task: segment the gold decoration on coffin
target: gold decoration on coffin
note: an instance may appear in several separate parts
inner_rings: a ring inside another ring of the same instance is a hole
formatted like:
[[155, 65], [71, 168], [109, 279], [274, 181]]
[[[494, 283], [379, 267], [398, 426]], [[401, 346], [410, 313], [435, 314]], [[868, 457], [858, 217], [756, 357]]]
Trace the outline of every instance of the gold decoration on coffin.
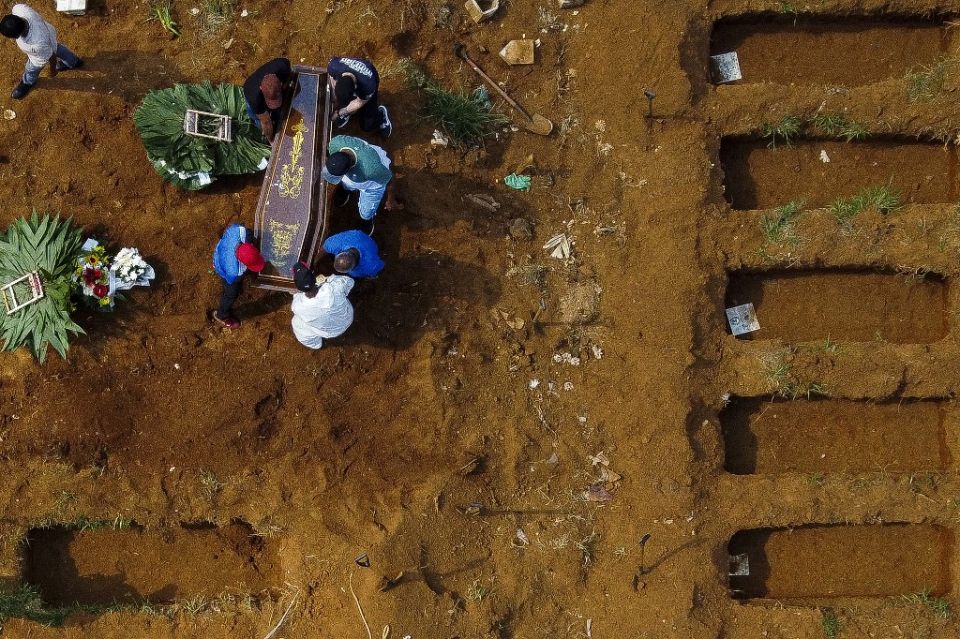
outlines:
[[280, 197], [291, 199], [299, 198], [302, 191], [302, 186], [305, 173], [304, 167], [300, 164], [304, 139], [304, 135], [309, 129], [301, 122], [293, 127], [294, 134], [292, 146], [288, 162], [281, 169], [279, 192]]
[[285, 265], [290, 254], [293, 243], [299, 232], [300, 224], [298, 223], [290, 224], [271, 219], [268, 224], [271, 239], [271, 251], [273, 254], [271, 261]]

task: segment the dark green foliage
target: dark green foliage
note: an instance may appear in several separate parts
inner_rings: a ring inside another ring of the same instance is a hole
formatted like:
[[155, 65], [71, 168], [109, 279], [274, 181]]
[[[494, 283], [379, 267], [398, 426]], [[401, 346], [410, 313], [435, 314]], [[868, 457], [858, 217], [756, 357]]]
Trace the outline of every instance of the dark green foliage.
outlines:
[[46, 215], [40, 218], [34, 210], [30, 219], [18, 219], [9, 228], [5, 237], [0, 238], [0, 285], [6, 284], [30, 272], [39, 271], [46, 297], [10, 315], [0, 308], [0, 333], [4, 350], [12, 350], [20, 346], [28, 346], [39, 361], [44, 362], [50, 344], [64, 358], [68, 349], [70, 334], [83, 333], [82, 329], [70, 317], [72, 306], [70, 299], [72, 278], [82, 243], [81, 229], [70, 221]]
[[[214, 180], [217, 176], [247, 174], [260, 170], [263, 160], [269, 157], [270, 147], [250, 119], [241, 87], [229, 84], [213, 85], [206, 83], [193, 85], [177, 85], [170, 89], [149, 92], [134, 115], [134, 121], [139, 131], [150, 161], [163, 177], [180, 188], [197, 190], [206, 186], [196, 174], [205, 172]], [[188, 108], [232, 117], [232, 143], [185, 135], [183, 128], [184, 116]]]

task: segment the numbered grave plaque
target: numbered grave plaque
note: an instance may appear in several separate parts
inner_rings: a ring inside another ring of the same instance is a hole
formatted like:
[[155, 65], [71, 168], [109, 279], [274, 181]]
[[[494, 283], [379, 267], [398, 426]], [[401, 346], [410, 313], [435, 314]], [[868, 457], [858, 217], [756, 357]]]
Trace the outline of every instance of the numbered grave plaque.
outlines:
[[257, 287], [288, 291], [294, 290], [291, 268], [298, 260], [313, 265], [316, 252], [326, 234], [328, 225], [328, 194], [320, 175], [330, 136], [330, 101], [326, 71], [312, 67], [294, 66], [294, 82], [289, 104], [281, 123], [264, 179], [257, 208], [254, 231], [267, 265], [257, 277]]
[[731, 332], [735, 336], [746, 334], [759, 330], [760, 326], [752, 303], [748, 303], [726, 309], [726, 314]]
[[711, 56], [710, 63], [712, 77], [714, 84], [719, 84], [733, 82], [742, 79], [742, 75], [737, 52], [730, 52]]

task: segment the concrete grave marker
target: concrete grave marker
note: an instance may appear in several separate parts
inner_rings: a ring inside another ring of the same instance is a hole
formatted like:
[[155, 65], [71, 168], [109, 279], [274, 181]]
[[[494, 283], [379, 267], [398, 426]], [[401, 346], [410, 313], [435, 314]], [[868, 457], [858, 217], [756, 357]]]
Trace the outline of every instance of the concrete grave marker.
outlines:
[[742, 79], [742, 74], [737, 53], [735, 51], [726, 53], [710, 56], [710, 64], [712, 77], [715, 84], [719, 84], [733, 82]]
[[760, 329], [753, 303], [748, 303], [726, 309], [726, 314], [731, 332], [735, 336], [746, 334]]

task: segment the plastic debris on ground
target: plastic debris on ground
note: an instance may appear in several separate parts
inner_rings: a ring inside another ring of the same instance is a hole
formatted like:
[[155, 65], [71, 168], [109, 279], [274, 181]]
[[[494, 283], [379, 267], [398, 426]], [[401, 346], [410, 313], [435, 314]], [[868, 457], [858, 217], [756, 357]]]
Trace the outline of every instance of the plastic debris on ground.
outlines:
[[432, 135], [432, 138], [430, 144], [435, 147], [448, 147], [450, 142], [448, 136], [446, 135], [438, 129], [435, 129]]
[[550, 238], [543, 246], [544, 250], [550, 251], [551, 257], [564, 260], [569, 259], [572, 252], [572, 240], [565, 234], [561, 233]]
[[532, 182], [532, 177], [524, 175], [519, 175], [515, 173], [512, 173], [505, 177], [503, 181], [509, 187], [515, 190], [526, 191], [530, 190]]

